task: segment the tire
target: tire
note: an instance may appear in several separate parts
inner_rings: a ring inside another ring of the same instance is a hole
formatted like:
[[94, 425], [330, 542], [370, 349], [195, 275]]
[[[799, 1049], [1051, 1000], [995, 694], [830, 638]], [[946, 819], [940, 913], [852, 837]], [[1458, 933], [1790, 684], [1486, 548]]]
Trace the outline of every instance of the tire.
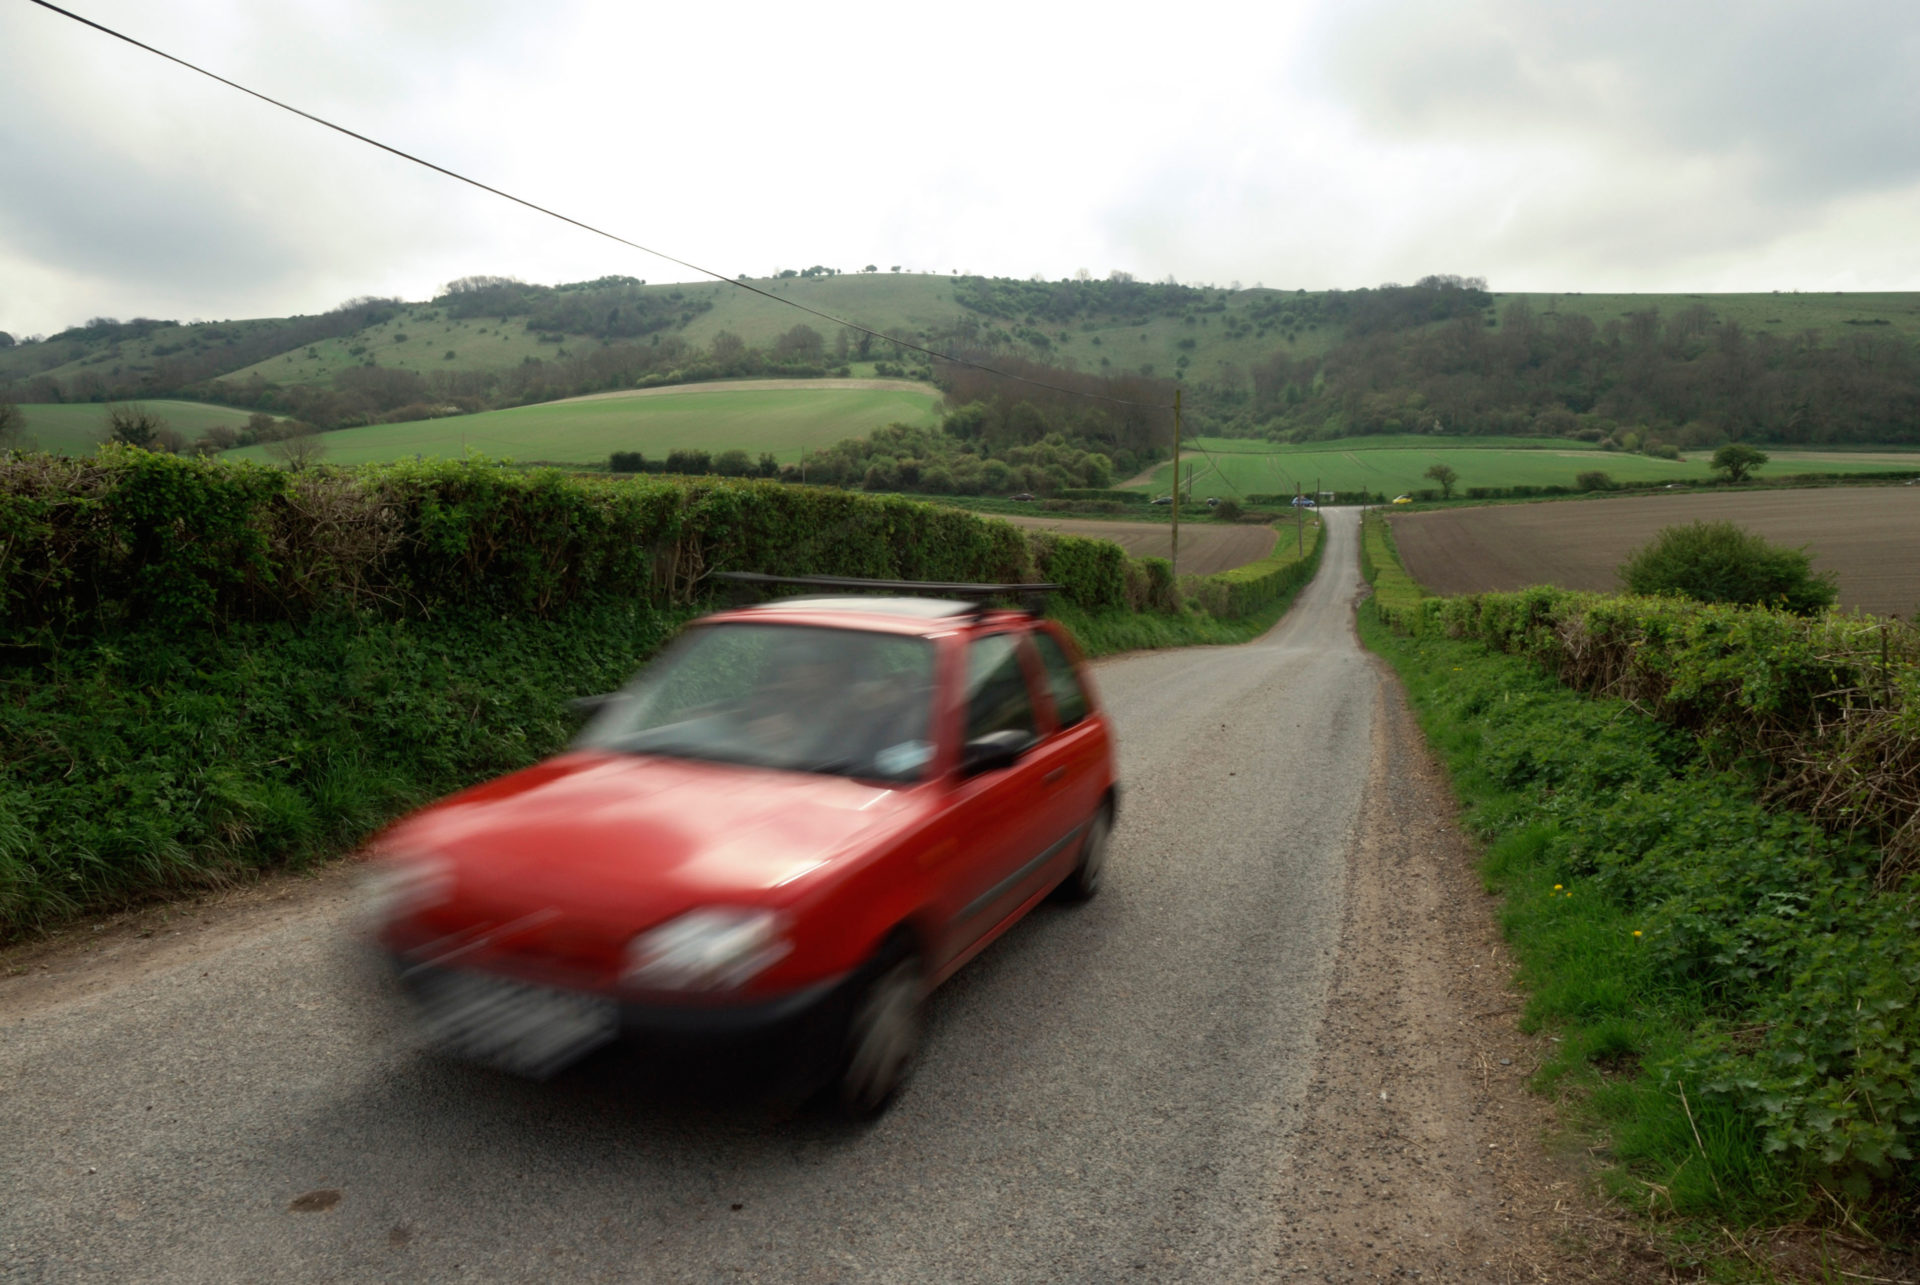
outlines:
[[926, 975], [917, 956], [898, 939], [873, 959], [868, 979], [853, 1000], [844, 1037], [843, 1052], [831, 1092], [836, 1113], [850, 1120], [872, 1120], [883, 1114], [897, 1098], [917, 1063]]
[[1090, 819], [1081, 844], [1079, 860], [1074, 869], [1059, 886], [1058, 893], [1062, 900], [1080, 903], [1089, 900], [1098, 892], [1105, 867], [1112, 813], [1109, 805], [1103, 801]]

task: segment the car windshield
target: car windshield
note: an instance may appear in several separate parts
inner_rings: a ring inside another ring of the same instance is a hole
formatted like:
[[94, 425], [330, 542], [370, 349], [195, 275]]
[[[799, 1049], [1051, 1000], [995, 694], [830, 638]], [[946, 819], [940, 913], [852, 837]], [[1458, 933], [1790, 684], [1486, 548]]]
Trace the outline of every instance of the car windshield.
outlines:
[[934, 646], [923, 638], [801, 625], [741, 622], [700, 626], [676, 643], [596, 716], [575, 743], [583, 747], [901, 782], [920, 780], [934, 753], [930, 729], [934, 676]]

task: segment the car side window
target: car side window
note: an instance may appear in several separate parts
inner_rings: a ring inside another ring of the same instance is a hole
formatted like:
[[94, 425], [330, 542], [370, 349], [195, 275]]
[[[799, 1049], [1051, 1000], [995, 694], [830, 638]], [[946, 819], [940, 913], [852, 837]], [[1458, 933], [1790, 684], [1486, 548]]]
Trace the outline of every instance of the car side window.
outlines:
[[1062, 729], [1076, 725], [1087, 717], [1090, 707], [1085, 691], [1071, 662], [1057, 639], [1043, 630], [1035, 630], [1033, 640], [1041, 661], [1059, 725]]
[[1026, 677], [1020, 662], [1017, 635], [996, 633], [971, 642], [967, 660], [965, 741], [999, 731], [1016, 730], [1038, 736], [1038, 725]]

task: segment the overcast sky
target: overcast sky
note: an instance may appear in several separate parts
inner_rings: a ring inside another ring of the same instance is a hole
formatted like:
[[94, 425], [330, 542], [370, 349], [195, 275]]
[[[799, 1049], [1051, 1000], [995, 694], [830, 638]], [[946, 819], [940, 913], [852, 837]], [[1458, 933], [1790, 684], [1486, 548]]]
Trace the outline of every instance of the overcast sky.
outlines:
[[[1485, 275], [1498, 290], [1920, 290], [1920, 5], [1911, 0], [1271, 0], [1167, 6], [1001, 3], [935, 6], [663, 5], [563, 0], [67, 0], [70, 8], [212, 70], [473, 176], [728, 275], [821, 264], [1056, 277], [1122, 268], [1149, 280], [1350, 288], [1440, 272]], [[319, 311], [359, 294], [428, 298], [453, 276], [488, 272], [547, 282], [621, 273], [658, 281], [692, 279], [687, 271], [532, 214], [338, 136], [20, 0], [0, 1], [0, 330], [47, 333], [96, 315], [215, 319]]]

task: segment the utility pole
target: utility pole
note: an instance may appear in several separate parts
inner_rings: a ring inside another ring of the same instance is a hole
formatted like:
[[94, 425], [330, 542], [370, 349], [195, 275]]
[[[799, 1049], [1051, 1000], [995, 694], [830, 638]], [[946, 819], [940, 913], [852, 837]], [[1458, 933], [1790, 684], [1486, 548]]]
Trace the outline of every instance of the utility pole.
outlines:
[[1177, 386], [1175, 395], [1173, 449], [1173, 485], [1171, 498], [1172, 510], [1171, 572], [1176, 594], [1177, 592], [1180, 490], [1181, 391]]

